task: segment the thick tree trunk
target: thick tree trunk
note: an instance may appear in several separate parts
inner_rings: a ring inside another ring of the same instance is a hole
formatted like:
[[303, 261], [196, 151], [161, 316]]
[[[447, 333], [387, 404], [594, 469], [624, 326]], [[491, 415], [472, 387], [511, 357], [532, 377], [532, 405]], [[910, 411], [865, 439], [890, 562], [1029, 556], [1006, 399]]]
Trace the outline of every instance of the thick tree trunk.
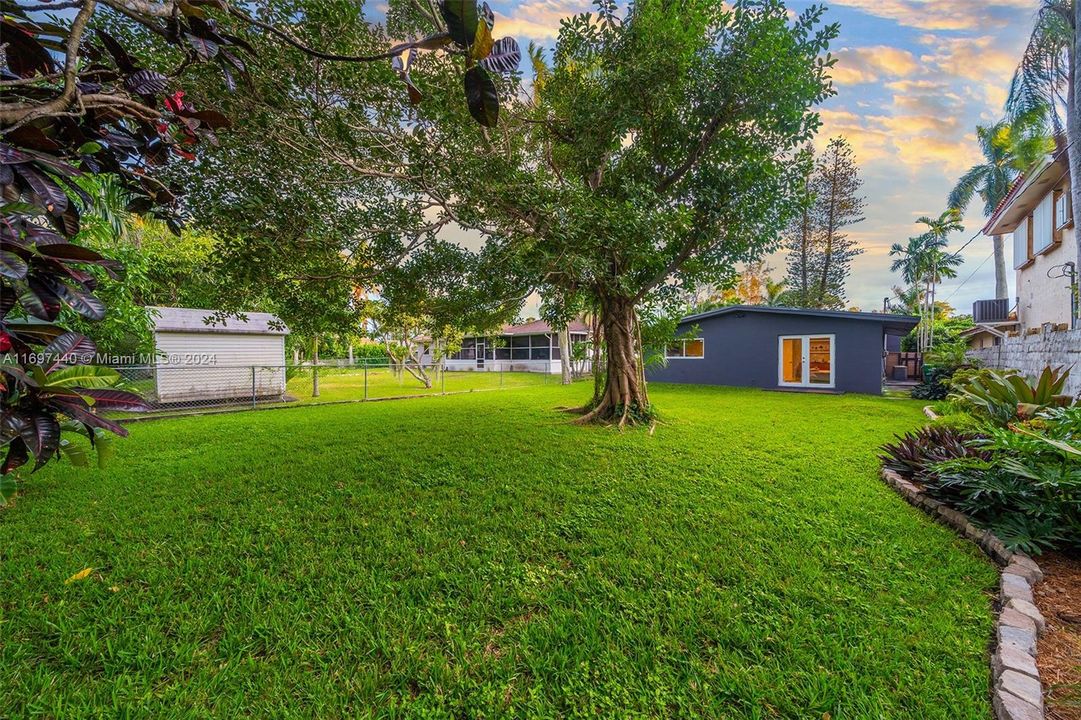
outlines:
[[628, 297], [602, 297], [600, 309], [600, 319], [606, 350], [604, 385], [595, 395], [591, 408], [577, 422], [617, 423], [621, 425], [649, 422], [651, 412], [644, 375], [638, 320], [633, 303]]
[[1004, 299], [1008, 298], [1008, 287], [1006, 275], [1004, 247], [1004, 239], [1002, 235], [998, 234], [993, 236], [994, 262], [996, 299]]
[[569, 329], [565, 327], [558, 331], [558, 341], [560, 352], [561, 376], [562, 384], [567, 385], [572, 382], [571, 353], [569, 334]]

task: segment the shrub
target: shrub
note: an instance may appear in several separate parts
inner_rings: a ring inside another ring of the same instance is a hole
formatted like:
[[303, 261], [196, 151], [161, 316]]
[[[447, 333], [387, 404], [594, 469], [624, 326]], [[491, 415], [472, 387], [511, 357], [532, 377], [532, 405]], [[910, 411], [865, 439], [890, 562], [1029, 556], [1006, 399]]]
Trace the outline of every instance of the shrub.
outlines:
[[931, 425], [897, 438], [897, 443], [883, 445], [880, 457], [885, 467], [924, 484], [932, 480], [938, 464], [948, 460], [970, 457], [984, 457], [985, 455], [973, 442], [980, 437], [973, 433], [960, 431], [951, 427]]
[[939, 366], [924, 364], [923, 369], [923, 381], [912, 390], [911, 397], [916, 399], [933, 400], [944, 400], [950, 392], [949, 383], [951, 378], [957, 368], [947, 365]]
[[972, 408], [973, 412], [1003, 426], [1018, 419], [1032, 417], [1042, 410], [1052, 407], [1065, 407], [1073, 404], [1073, 398], [1063, 394], [1063, 389], [1071, 371], [1047, 366], [1033, 385], [1020, 376], [1012, 373], [989, 370], [973, 377], [958, 387], [954, 394], [957, 400]]
[[[1032, 425], [1009, 428], [994, 428], [977, 444], [985, 456], [952, 459], [939, 463], [928, 476], [925, 489], [933, 497], [949, 503], [990, 529], [1010, 547], [1032, 553], [1039, 553], [1044, 549], [1081, 547], [1081, 455], [1065, 451], [1056, 445], [1063, 430], [1056, 421], [1045, 419]], [[1075, 425], [1080, 417], [1069, 418]]]
[[940, 415], [936, 420], [932, 421], [931, 426], [949, 428], [962, 433], [979, 434], [986, 422], [966, 412], [947, 412]]

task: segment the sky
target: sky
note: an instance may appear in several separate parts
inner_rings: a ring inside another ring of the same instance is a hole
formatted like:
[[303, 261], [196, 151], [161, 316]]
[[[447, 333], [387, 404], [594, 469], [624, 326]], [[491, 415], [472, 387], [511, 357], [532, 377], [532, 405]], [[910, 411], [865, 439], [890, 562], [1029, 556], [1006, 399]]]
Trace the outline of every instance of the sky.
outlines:
[[[1008, 85], [1034, 21], [1038, 0], [830, 0], [825, 21], [840, 23], [840, 35], [830, 48], [838, 60], [833, 77], [838, 94], [818, 108], [824, 123], [817, 144], [823, 148], [832, 136], [843, 135], [851, 142], [865, 182], [866, 220], [848, 232], [865, 250], [854, 262], [847, 290], [849, 303], [865, 310], [878, 310], [898, 278], [889, 272], [889, 247], [920, 232], [915, 220], [924, 215], [936, 216], [945, 209], [946, 197], [958, 177], [980, 159], [974, 128], [1000, 119]], [[491, 2], [496, 12], [495, 36], [514, 34], [523, 47], [531, 40], [551, 47], [561, 18], [590, 8], [590, 0], [525, 0], [518, 2]], [[972, 301], [995, 296], [990, 238], [980, 236], [965, 249], [957, 280], [945, 282], [937, 295], [962, 312], [970, 312]], [[954, 251], [983, 227], [982, 202], [975, 200], [965, 218], [965, 233], [954, 235], [951, 246]], [[776, 278], [784, 274], [784, 255], [770, 257]], [[789, 0], [788, 7], [797, 14], [812, 4], [802, 0]], [[1014, 278], [1007, 270], [1012, 296]]]

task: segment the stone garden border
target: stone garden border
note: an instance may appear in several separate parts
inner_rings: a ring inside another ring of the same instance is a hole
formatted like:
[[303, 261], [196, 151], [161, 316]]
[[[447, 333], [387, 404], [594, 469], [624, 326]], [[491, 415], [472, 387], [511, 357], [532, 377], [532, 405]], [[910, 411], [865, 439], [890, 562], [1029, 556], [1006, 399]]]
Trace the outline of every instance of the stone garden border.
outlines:
[[[976, 527], [967, 516], [926, 495], [915, 485], [892, 470], [882, 468], [881, 477], [912, 505], [923, 510], [964, 537], [976, 543], [987, 556], [1000, 566], [999, 611], [995, 622], [994, 645], [991, 658], [992, 680], [992, 703], [996, 720], [1044, 720], [1042, 687], [1035, 659], [1037, 652], [1037, 638], [1045, 630], [1045, 620], [1034, 603], [1033, 586], [1044, 578], [1037, 563], [1025, 553], [1011, 551], [992, 532]], [[931, 420], [938, 417], [929, 406], [923, 410]]]

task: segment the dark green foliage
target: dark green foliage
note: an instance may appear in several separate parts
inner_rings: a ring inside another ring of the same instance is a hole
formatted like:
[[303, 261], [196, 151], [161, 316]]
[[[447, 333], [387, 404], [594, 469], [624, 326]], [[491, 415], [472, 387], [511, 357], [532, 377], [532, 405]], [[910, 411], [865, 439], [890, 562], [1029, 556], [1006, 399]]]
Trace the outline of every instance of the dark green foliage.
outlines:
[[973, 433], [963, 432], [947, 426], [936, 426], [932, 425], [896, 438], [896, 442], [883, 445], [884, 454], [880, 456], [884, 466], [921, 483], [926, 483], [935, 479], [937, 463], [960, 458], [985, 458], [986, 454], [975, 447], [974, 442], [979, 436]]
[[1065, 407], [1074, 404], [1073, 398], [1062, 393], [1071, 370], [1047, 366], [1042, 372], [1035, 384], [1031, 384], [1024, 378], [1012, 372], [989, 370], [974, 377], [958, 387], [955, 393], [959, 401], [968, 405], [975, 413], [1001, 426], [1019, 418], [1031, 417], [1041, 410], [1050, 407]]
[[[1047, 412], [1021, 429], [992, 428], [976, 444], [985, 457], [959, 459], [941, 463], [935, 469], [934, 480], [926, 487], [930, 494], [949, 503], [991, 529], [1009, 546], [1033, 553], [1052, 548], [1081, 548], [1081, 458], [1076, 453], [1081, 443], [1081, 409], [1071, 408]], [[1075, 448], [1072, 452], [1065, 452], [1052, 442]]]
[[464, 76], [464, 83], [468, 109], [470, 113], [477, 122], [486, 127], [495, 127], [498, 122], [499, 105], [497, 89], [487, 71], [482, 67], [478, 65], [467, 70]]
[[884, 466], [919, 482], [929, 495], [961, 511], [999, 536], [1008, 546], [1034, 554], [1050, 548], [1081, 549], [1081, 407], [1042, 408], [1036, 417], [1003, 428], [985, 420], [972, 432], [970, 422], [938, 422], [918, 432], [905, 435], [896, 443], [883, 446], [885, 453], [881, 456]]
[[915, 399], [930, 400], [943, 400], [949, 395], [951, 378], [956, 369], [951, 366], [943, 366], [923, 365], [923, 381], [911, 391], [911, 397]]

